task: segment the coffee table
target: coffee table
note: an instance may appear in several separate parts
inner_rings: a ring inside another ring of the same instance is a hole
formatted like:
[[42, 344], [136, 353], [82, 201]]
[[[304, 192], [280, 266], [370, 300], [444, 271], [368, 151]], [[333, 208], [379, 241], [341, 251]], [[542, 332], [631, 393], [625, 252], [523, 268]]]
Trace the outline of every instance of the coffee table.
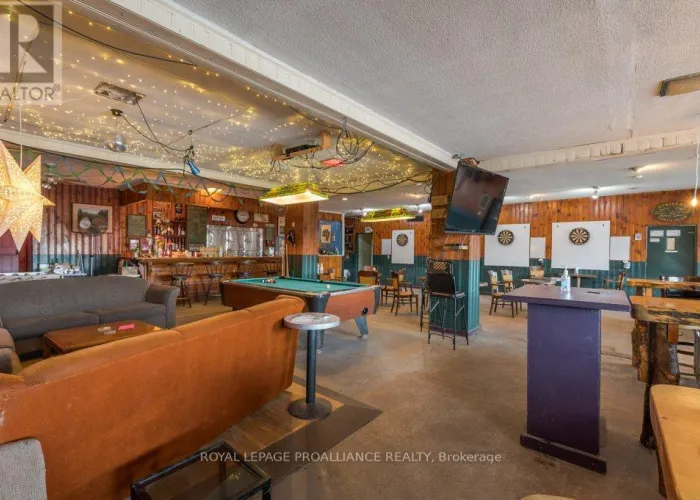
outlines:
[[[151, 333], [162, 330], [160, 327], [143, 322], [139, 320], [124, 320], [116, 322], [50, 331], [44, 335], [44, 357], [48, 358], [52, 351], [62, 354], [119, 340]], [[106, 326], [110, 326], [118, 332], [111, 334], [101, 333], [98, 329]], [[119, 326], [128, 324], [133, 324], [135, 328], [127, 330], [119, 331]]]

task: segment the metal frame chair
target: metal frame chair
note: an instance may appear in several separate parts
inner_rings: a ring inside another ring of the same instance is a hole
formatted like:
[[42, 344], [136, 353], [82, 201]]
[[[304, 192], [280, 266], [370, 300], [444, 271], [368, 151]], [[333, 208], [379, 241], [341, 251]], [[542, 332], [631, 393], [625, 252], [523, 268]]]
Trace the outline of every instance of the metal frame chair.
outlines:
[[[439, 325], [440, 333], [434, 333], [444, 338], [450, 335], [446, 326], [446, 318], [447, 308], [442, 304], [445, 299], [452, 300], [453, 309], [452, 320], [452, 329], [451, 333], [453, 344], [453, 350], [456, 350], [457, 321], [460, 315], [463, 315], [467, 345], [469, 345], [468, 330], [468, 310], [466, 298], [466, 293], [456, 289], [455, 278], [452, 273], [440, 272], [435, 272], [427, 274], [427, 285], [429, 288], [429, 309], [431, 316], [433, 312], [441, 312], [441, 324]], [[430, 343], [433, 327], [438, 328], [438, 325], [429, 321], [428, 326], [428, 343]]]
[[[219, 290], [219, 285], [224, 277], [230, 272], [228, 264], [218, 261], [213, 261], [213, 262], [205, 264], [206, 274], [208, 278], [208, 283], [205, 290], [205, 298], [204, 305], [206, 306], [210, 297], [221, 297], [221, 293]], [[212, 290], [214, 283], [216, 283], [216, 287]]]

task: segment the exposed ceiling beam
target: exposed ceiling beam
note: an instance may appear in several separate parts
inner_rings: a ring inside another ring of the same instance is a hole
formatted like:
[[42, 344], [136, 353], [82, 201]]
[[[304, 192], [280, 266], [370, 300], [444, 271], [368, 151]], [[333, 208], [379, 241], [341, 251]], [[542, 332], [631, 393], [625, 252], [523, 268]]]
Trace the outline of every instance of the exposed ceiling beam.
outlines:
[[120, 29], [148, 38], [172, 50], [177, 50], [196, 62], [203, 63], [222, 73], [232, 75], [264, 89], [273, 94], [304, 107], [318, 117], [338, 123], [343, 117], [347, 118], [349, 126], [370, 138], [426, 164], [444, 170], [454, 169], [458, 160], [452, 159], [452, 153], [447, 151], [371, 109], [277, 59], [192, 12], [168, 0], [93, 0], [89, 2], [81, 0], [71, 0], [64, 4], [87, 16], [103, 20]]
[[[97, 148], [60, 140], [33, 135], [5, 129], [0, 129], [0, 140], [20, 144], [29, 148], [84, 159], [112, 163], [120, 165], [162, 170], [170, 170], [180, 168], [181, 164], [153, 159], [127, 153], [116, 153], [103, 148]], [[217, 170], [201, 169], [201, 177], [208, 179], [255, 188], [269, 189], [278, 185], [278, 183], [246, 177], [228, 174]]]
[[697, 129], [690, 129], [627, 139], [586, 145], [554, 150], [498, 158], [481, 162], [481, 167], [494, 172], [510, 171], [525, 168], [601, 160], [606, 160], [623, 156], [631, 156], [694, 147], [696, 143]]

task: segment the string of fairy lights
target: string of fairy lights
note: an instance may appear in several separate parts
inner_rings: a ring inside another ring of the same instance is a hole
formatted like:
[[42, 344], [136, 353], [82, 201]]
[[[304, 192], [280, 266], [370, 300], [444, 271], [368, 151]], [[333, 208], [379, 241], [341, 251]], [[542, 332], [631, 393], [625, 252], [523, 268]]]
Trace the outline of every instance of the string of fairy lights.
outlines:
[[[129, 145], [122, 164], [128, 164], [130, 155], [138, 157], [141, 163], [179, 167], [178, 156], [192, 144], [200, 167], [223, 171], [228, 174], [288, 184], [309, 181], [315, 182], [328, 194], [350, 194], [374, 191], [394, 186], [430, 181], [430, 169], [410, 158], [379, 145], [349, 130], [347, 126], [331, 124], [307, 114], [284, 101], [254, 88], [222, 79], [218, 73], [198, 67], [172, 54], [162, 53], [154, 48], [151, 55], [137, 54], [109, 41], [124, 39], [109, 26], [74, 15], [82, 29], [64, 28], [63, 52], [53, 61], [63, 69], [63, 106], [51, 105], [24, 106], [21, 125], [24, 132], [93, 147], [102, 147], [106, 137], [115, 132], [115, 122], [110, 110], [118, 106], [132, 125], [119, 128]], [[272, 162], [272, 144], [312, 143], [323, 130], [334, 132], [335, 146], [324, 155], [305, 155], [282, 161]], [[93, 88], [103, 80], [146, 95], [140, 103], [142, 110], [95, 94]], [[0, 128], [20, 130], [19, 113], [9, 104], [0, 123]], [[152, 65], [167, 62], [188, 63], [166, 72]], [[326, 166], [321, 161], [330, 157], [338, 160], [338, 165]], [[245, 188], [231, 183], [236, 190]]]

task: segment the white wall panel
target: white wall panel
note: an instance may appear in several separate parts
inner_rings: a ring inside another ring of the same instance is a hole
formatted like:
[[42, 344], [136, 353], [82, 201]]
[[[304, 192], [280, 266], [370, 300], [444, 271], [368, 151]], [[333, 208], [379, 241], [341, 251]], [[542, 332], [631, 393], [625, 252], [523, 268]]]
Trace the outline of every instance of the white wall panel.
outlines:
[[[525, 267], [529, 267], [530, 251], [530, 224], [503, 224], [497, 226], [495, 234], [485, 236], [485, 247], [484, 264], [488, 266], [502, 266]], [[514, 238], [511, 244], [507, 245], [501, 244], [498, 240], [499, 233], [505, 230], [509, 230], [514, 233]]]
[[[587, 270], [609, 270], [610, 250], [610, 221], [581, 221], [579, 222], [552, 223], [552, 268], [560, 269], [566, 266], [570, 269], [577, 268]], [[569, 235], [572, 230], [579, 227], [589, 230], [590, 236], [588, 242], [582, 245], [575, 245], [569, 240]]]

